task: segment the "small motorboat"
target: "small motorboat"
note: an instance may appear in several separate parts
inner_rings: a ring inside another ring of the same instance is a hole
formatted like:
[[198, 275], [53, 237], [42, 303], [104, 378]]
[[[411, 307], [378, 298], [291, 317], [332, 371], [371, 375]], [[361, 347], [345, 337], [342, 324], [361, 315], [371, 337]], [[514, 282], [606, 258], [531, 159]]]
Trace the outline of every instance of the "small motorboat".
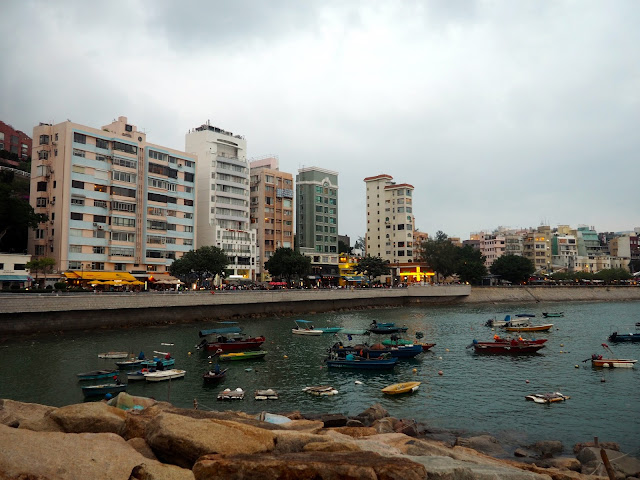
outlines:
[[421, 382], [405, 382], [403, 383], [399, 383], [393, 384], [381, 389], [382, 392], [389, 395], [397, 395], [401, 394], [410, 393], [417, 391]]
[[108, 394], [112, 394], [121, 392], [126, 391], [127, 384], [117, 383], [101, 384], [102, 385], [82, 386], [82, 392], [85, 398], [92, 397], [100, 396], [104, 396]]
[[490, 319], [486, 321], [485, 326], [499, 328], [507, 326], [513, 326], [530, 324], [529, 317], [520, 317], [512, 318], [511, 315], [506, 315], [504, 320], [498, 320], [494, 318]]
[[127, 358], [130, 354], [127, 352], [110, 351], [110, 352], [99, 353], [97, 358], [108, 359], [118, 359]]
[[129, 382], [134, 381], [138, 381], [145, 380], [145, 374], [155, 372], [157, 368], [141, 368], [143, 369], [132, 371], [127, 371], [126, 373], [127, 379]]
[[635, 333], [631, 332], [629, 333], [619, 333], [615, 330], [608, 338], [609, 341], [614, 342], [640, 342], [640, 333]]
[[303, 392], [309, 393], [313, 395], [320, 396], [330, 396], [338, 394], [338, 390], [331, 386], [321, 385], [323, 386], [312, 386], [303, 388]]
[[275, 390], [271, 389], [268, 389], [264, 390], [256, 390], [254, 393], [254, 399], [257, 400], [276, 400], [279, 398], [278, 394]]
[[609, 358], [605, 358], [601, 355], [596, 354], [592, 354], [591, 358], [588, 358], [582, 361], [585, 362], [591, 360], [592, 366], [598, 368], [633, 368], [638, 361], [634, 359], [622, 359], [616, 358], [614, 353], [607, 344], [603, 343], [600, 345], [612, 356]]
[[505, 326], [504, 329], [510, 332], [546, 332], [550, 330], [553, 326], [553, 324], [534, 325], [530, 324], [529, 325], [515, 326], [516, 325], [510, 326]]
[[517, 339], [506, 339], [495, 335], [493, 341], [489, 342], [480, 342], [474, 339], [472, 343], [466, 347], [468, 348], [473, 347], [476, 353], [505, 354], [517, 355], [520, 354], [528, 354], [535, 353], [544, 347], [544, 343], [547, 342], [547, 339], [541, 339], [531, 340], [519, 338]]
[[325, 334], [330, 333], [338, 333], [342, 331], [342, 327], [317, 327], [314, 329], [321, 330], [323, 334], [324, 332]]
[[205, 383], [211, 383], [209, 384], [218, 383], [221, 381], [226, 377], [226, 373], [228, 369], [224, 369], [216, 373], [215, 371], [210, 371], [204, 374], [203, 375], [203, 379]]
[[570, 399], [570, 397], [563, 394], [559, 392], [552, 392], [554, 393], [534, 394], [525, 396], [525, 399], [538, 403], [548, 404], [563, 401]]
[[111, 378], [115, 379], [118, 375], [118, 370], [114, 369], [105, 369], [101, 370], [98, 370], [76, 374], [79, 381], [84, 381]]
[[153, 372], [149, 372], [144, 375], [146, 382], [157, 382], [182, 378], [184, 378], [186, 371], [179, 369], [171, 369], [167, 370], [161, 370]]
[[339, 357], [333, 353], [330, 357], [325, 360], [327, 367], [331, 368], [354, 369], [381, 370], [388, 370], [393, 369], [398, 362], [398, 358], [385, 355], [377, 358], [366, 358], [351, 354], [348, 354], [344, 357]]
[[236, 361], [262, 359], [268, 352], [260, 350], [259, 351], [255, 351], [233, 352], [219, 355], [220, 361]]
[[310, 335], [315, 336], [322, 335], [323, 331], [319, 329], [315, 329], [311, 321], [299, 319], [295, 321], [297, 327], [292, 329], [292, 333], [298, 335]]
[[564, 313], [562, 312], [543, 312], [542, 315], [546, 318], [557, 318], [564, 317]]
[[241, 388], [237, 388], [234, 390], [227, 388], [218, 394], [217, 400], [240, 400], [244, 399], [244, 392]]

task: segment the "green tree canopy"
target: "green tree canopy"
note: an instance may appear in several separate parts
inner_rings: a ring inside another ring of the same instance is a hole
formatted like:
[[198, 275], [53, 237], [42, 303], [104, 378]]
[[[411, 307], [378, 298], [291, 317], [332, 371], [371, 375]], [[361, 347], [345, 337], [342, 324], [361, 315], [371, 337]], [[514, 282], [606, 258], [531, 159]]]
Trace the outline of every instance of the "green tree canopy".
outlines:
[[484, 264], [485, 258], [479, 250], [469, 245], [466, 245], [462, 247], [458, 247], [458, 258], [456, 272], [459, 275], [460, 281], [472, 284], [480, 284], [483, 277], [487, 274], [487, 270]]
[[280, 278], [290, 282], [292, 278], [297, 277], [299, 278], [307, 274], [311, 271], [311, 259], [303, 255], [299, 252], [285, 247], [279, 247], [274, 253], [269, 260], [265, 263], [265, 267], [271, 276]]
[[613, 268], [611, 269], [604, 269], [599, 271], [594, 274], [594, 278], [597, 279], [602, 280], [606, 283], [610, 283], [614, 281], [625, 280], [631, 279], [632, 275], [628, 271], [623, 268]]
[[458, 251], [460, 247], [455, 246], [443, 231], [437, 231], [435, 238], [430, 238], [423, 242], [420, 249], [422, 260], [428, 264], [438, 275], [446, 278], [455, 273], [458, 265]]
[[184, 277], [194, 273], [200, 279], [206, 276], [222, 275], [229, 263], [228, 257], [221, 248], [213, 246], [205, 246], [196, 250], [192, 250], [188, 252], [179, 259], [175, 260], [169, 267], [171, 275]]
[[351, 254], [353, 248], [348, 245], [342, 241], [340, 239], [338, 242], [338, 249], [339, 253], [342, 253]]
[[34, 259], [26, 263], [26, 267], [30, 272], [34, 274], [37, 284], [39, 284], [39, 271], [46, 275], [52, 271], [55, 264], [55, 259], [47, 257]]
[[370, 283], [374, 277], [375, 278], [379, 277], [383, 275], [388, 275], [390, 270], [388, 261], [384, 260], [380, 257], [374, 257], [367, 255], [358, 262], [354, 269], [356, 273], [367, 276]]
[[491, 273], [513, 283], [521, 283], [527, 281], [530, 276], [534, 273], [535, 269], [533, 262], [525, 257], [514, 255], [502, 255], [494, 261], [490, 268]]

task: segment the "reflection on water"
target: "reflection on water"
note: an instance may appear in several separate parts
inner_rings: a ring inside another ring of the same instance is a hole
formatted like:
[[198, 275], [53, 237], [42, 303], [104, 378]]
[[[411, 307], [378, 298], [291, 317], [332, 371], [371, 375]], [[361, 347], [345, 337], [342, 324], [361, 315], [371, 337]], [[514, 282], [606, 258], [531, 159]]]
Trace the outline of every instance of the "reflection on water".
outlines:
[[[304, 413], [334, 412], [354, 415], [379, 402], [394, 416], [415, 419], [436, 427], [483, 431], [524, 442], [559, 438], [569, 449], [575, 442], [591, 440], [593, 436], [619, 442], [628, 453], [640, 450], [640, 438], [637, 434], [640, 414], [638, 369], [593, 370], [588, 362], [582, 363], [593, 353], [603, 353], [601, 346], [616, 323], [611, 319], [622, 319], [619, 325], [637, 321], [638, 302], [617, 303], [525, 304], [510, 306], [426, 306], [306, 315], [317, 326], [341, 326], [352, 329], [367, 328], [373, 320], [408, 325], [410, 333], [423, 331], [423, 341], [435, 342], [437, 347], [410, 360], [401, 360], [394, 371], [385, 373], [327, 369], [323, 363], [327, 348], [337, 340], [332, 335], [298, 336], [290, 334], [296, 317], [249, 319], [240, 322], [247, 334], [267, 336], [263, 349], [269, 352], [264, 360], [225, 363], [230, 368], [224, 381], [218, 385], [204, 385], [201, 375], [212, 366], [208, 351], [195, 350], [200, 329], [217, 327], [211, 322], [172, 326], [36, 336], [9, 340], [0, 345], [0, 397], [58, 406], [84, 401], [75, 373], [101, 368], [113, 368], [113, 361], [97, 359], [97, 353], [110, 350], [127, 350], [135, 354], [169, 351], [176, 359], [176, 367], [188, 371], [184, 379], [154, 384], [131, 382], [127, 392], [169, 401], [180, 407], [191, 408], [196, 398], [201, 409], [285, 412], [298, 410]], [[539, 354], [517, 357], [474, 354], [467, 346], [475, 339], [490, 340], [495, 332], [483, 325], [488, 318], [521, 312], [536, 313], [538, 322], [556, 324], [551, 332], [535, 334], [549, 340]], [[410, 380], [423, 382], [416, 393], [399, 397], [383, 396], [379, 390], [390, 384]], [[549, 406], [525, 401], [526, 394], [560, 391], [572, 399]], [[301, 391], [306, 385], [332, 384], [340, 394], [320, 398]], [[215, 399], [222, 389], [239, 387], [247, 392], [244, 401], [220, 402]], [[640, 358], [640, 344], [618, 344], [611, 347], [622, 358]], [[281, 397], [276, 401], [254, 401], [254, 389], [275, 388]], [[542, 320], [541, 311], [565, 311], [565, 317]]]

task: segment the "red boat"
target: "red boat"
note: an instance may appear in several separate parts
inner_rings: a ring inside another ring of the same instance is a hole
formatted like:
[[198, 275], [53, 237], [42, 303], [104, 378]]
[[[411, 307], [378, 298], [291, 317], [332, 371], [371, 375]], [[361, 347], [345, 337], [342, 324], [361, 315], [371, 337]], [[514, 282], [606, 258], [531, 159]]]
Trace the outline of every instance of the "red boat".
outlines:
[[235, 352], [251, 350], [258, 350], [265, 341], [265, 336], [253, 337], [241, 337], [233, 336], [229, 337], [220, 335], [215, 340], [206, 342], [205, 347], [208, 350], [216, 351], [219, 349], [225, 352]]
[[506, 339], [495, 335], [493, 341], [489, 342], [479, 342], [475, 339], [470, 346], [473, 346], [476, 353], [512, 354], [521, 354], [534, 353], [543, 348], [547, 339], [543, 339], [529, 340], [521, 338], [515, 339]]

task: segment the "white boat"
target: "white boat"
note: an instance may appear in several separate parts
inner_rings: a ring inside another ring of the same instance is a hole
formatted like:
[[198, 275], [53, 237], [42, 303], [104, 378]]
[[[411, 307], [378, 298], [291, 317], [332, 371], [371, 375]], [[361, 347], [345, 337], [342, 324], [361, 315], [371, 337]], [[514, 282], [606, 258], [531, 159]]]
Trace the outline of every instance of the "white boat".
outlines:
[[244, 392], [241, 388], [237, 388], [234, 390], [227, 388], [218, 394], [217, 400], [242, 400], [244, 397]]
[[292, 329], [292, 334], [303, 335], [311, 335], [315, 336], [322, 335], [324, 331], [317, 329], [315, 329], [311, 321], [299, 319], [295, 320], [296, 328]]
[[328, 396], [335, 395], [339, 393], [334, 387], [330, 386], [312, 386], [303, 388], [303, 391], [317, 396]]
[[108, 359], [116, 359], [127, 358], [130, 354], [127, 352], [123, 352], [111, 351], [109, 352], [99, 353], [97, 358]]
[[276, 400], [279, 398], [278, 394], [275, 390], [271, 389], [266, 389], [268, 390], [256, 390], [254, 395], [254, 399], [257, 400]]
[[174, 379], [181, 378], [185, 376], [186, 372], [185, 370], [175, 369], [171, 369], [167, 370], [164, 370], [146, 373], [144, 376], [147, 381], [156, 382]]

